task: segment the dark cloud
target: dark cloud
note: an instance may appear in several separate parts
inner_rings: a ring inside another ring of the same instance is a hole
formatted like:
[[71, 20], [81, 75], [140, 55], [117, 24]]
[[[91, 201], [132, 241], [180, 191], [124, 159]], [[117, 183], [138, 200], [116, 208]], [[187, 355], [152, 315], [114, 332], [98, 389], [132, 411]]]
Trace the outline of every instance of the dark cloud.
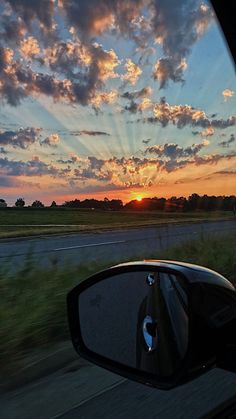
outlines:
[[65, 2], [64, 3], [64, 9], [71, 24], [77, 29], [84, 39], [87, 39], [101, 34], [108, 29], [111, 29], [111, 25], [116, 27], [122, 34], [126, 35], [133, 36], [132, 25], [133, 20], [140, 16], [141, 9], [144, 5], [144, 0], [125, 0], [127, 1], [119, 0], [99, 0], [101, 1], [93, 0], [70, 0]]
[[234, 170], [223, 170], [215, 172], [214, 171], [213, 175], [217, 175], [217, 174], [221, 175], [234, 176], [236, 175], [236, 171]]
[[132, 100], [149, 96], [151, 93], [151, 88], [149, 87], [145, 87], [140, 90], [131, 92], [129, 92], [127, 91], [121, 95], [121, 97], [130, 100]]
[[149, 144], [149, 143], [151, 140], [151, 138], [143, 140], [142, 139], [142, 143], [146, 144], [145, 145]]
[[10, 131], [0, 132], [0, 144], [6, 146], [11, 146], [15, 148], [19, 148], [26, 149], [30, 146], [38, 141], [40, 137], [41, 129], [37, 128], [20, 128], [19, 130], [15, 131]]
[[192, 145], [184, 148], [174, 143], [166, 143], [163, 145], [157, 145], [151, 146], [146, 148], [145, 153], [155, 154], [156, 156], [164, 158], [168, 158], [172, 160], [174, 159], [176, 160], [180, 158], [189, 157], [195, 156], [200, 150], [209, 144], [209, 142], [205, 140], [201, 143]]
[[[4, 154], [4, 155], [8, 154], [7, 150], [5, 148], [1, 147], [0, 148], [0, 154]], [[0, 135], [1, 135], [1, 134], [0, 133]]]
[[202, 35], [208, 27], [213, 17], [212, 10], [206, 4], [198, 2], [194, 0], [181, 0], [181, 6], [179, 0], [153, 0], [153, 4], [155, 12], [152, 19], [152, 23], [153, 33], [157, 41], [162, 47], [165, 57], [158, 60], [155, 67], [154, 74], [154, 79], [158, 79], [160, 83], [160, 88], [164, 88], [170, 79], [174, 82], [179, 82], [183, 81], [183, 74], [187, 66], [185, 59], [188, 57], [194, 44]]
[[74, 176], [79, 180], [92, 179], [100, 181], [111, 181], [112, 177], [112, 173], [110, 172], [97, 172], [90, 169], [74, 169]]
[[12, 19], [12, 16], [2, 15], [0, 21], [0, 34], [1, 40], [3, 40], [9, 44], [12, 45], [19, 44], [20, 41], [24, 35], [26, 31], [26, 28], [24, 23], [21, 18]]
[[38, 20], [41, 24], [47, 28], [51, 28], [53, 24], [53, 18], [54, 2], [51, 0], [39, 0], [41, 1], [33, 0], [7, 0], [7, 3], [12, 7], [13, 11], [19, 15], [25, 23], [30, 30], [33, 20]]
[[19, 104], [21, 100], [27, 97], [27, 93], [23, 87], [19, 85], [17, 78], [15, 76], [15, 70], [12, 66], [13, 54], [13, 50], [0, 46], [0, 78], [1, 82], [0, 87], [0, 93], [3, 99], [5, 99], [10, 105], [15, 106]]
[[133, 114], [137, 113], [138, 109], [139, 109], [138, 104], [139, 103], [137, 103], [132, 100], [131, 100], [129, 105], [126, 105], [124, 108], [124, 110], [129, 112]]
[[67, 159], [59, 159], [58, 158], [57, 163], [64, 164], [74, 164], [78, 162], [79, 158], [75, 155], [71, 155], [71, 157]]
[[42, 161], [36, 156], [30, 160], [26, 162], [22, 161], [10, 160], [6, 158], [0, 158], [0, 174], [4, 176], [37, 176], [50, 175], [54, 177], [64, 174], [60, 171], [57, 168]]
[[60, 138], [58, 134], [57, 133], [53, 133], [51, 134], [43, 140], [40, 141], [40, 143], [42, 146], [44, 145], [55, 148], [56, 147], [57, 147], [60, 142]]
[[230, 143], [231, 145], [235, 140], [235, 135], [233, 134], [231, 134], [229, 139], [218, 143], [218, 145], [222, 146], [222, 147], [226, 148], [230, 147]]
[[94, 136], [110, 136], [110, 134], [106, 132], [102, 131], [98, 131], [86, 130], [82, 130], [78, 132], [80, 133], [76, 135]]
[[185, 61], [174, 60], [171, 56], [171, 58], [163, 58], [159, 59], [155, 66], [154, 70], [153, 75], [154, 80], [158, 80], [160, 84], [160, 89], [164, 88], [167, 84], [168, 81], [171, 80], [176, 83], [179, 82], [184, 82], [183, 74], [184, 70], [187, 65]]

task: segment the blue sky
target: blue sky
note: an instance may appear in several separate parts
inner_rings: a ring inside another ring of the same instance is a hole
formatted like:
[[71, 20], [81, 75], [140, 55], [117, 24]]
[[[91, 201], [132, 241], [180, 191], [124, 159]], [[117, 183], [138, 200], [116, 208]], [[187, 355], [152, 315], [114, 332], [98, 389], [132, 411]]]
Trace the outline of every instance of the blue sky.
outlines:
[[210, 5], [196, 0], [172, 0], [84, 1], [80, 0], [32, 2], [8, 0], [0, 2], [2, 12], [0, 20], [1, 41], [0, 48], [0, 183], [1, 197], [12, 205], [20, 194], [29, 203], [38, 198], [48, 204], [54, 199], [59, 202], [74, 198], [97, 197], [120, 198], [125, 201], [141, 196], [187, 196], [193, 192], [219, 195], [235, 193], [236, 131], [236, 119], [235, 70]]

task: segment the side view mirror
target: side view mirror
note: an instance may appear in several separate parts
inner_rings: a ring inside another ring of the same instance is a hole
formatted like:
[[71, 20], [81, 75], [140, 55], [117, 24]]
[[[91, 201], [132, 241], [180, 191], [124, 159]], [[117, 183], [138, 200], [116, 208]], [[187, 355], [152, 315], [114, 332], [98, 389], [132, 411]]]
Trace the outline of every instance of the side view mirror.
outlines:
[[236, 372], [236, 289], [226, 278], [211, 270], [195, 265], [180, 262], [151, 260], [142, 262], [135, 262], [118, 265], [96, 274], [81, 283], [69, 292], [67, 299], [69, 324], [73, 345], [78, 354], [95, 364], [133, 380], [163, 389], [169, 389], [193, 379], [215, 366]]

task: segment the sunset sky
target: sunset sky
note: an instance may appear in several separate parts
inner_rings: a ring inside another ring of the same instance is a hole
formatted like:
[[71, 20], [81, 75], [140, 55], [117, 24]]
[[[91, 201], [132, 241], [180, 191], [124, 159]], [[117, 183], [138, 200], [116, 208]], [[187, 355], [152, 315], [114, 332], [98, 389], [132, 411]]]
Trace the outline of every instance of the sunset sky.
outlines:
[[194, 192], [201, 194], [229, 195], [236, 193], [236, 79], [233, 65], [219, 28], [209, 3], [196, 0], [18, 0], [0, 1], [0, 196], [11, 206], [20, 195], [29, 203], [38, 198], [48, 205], [54, 200], [58, 203], [77, 198], [119, 198], [125, 202], [138, 197], [187, 196]]

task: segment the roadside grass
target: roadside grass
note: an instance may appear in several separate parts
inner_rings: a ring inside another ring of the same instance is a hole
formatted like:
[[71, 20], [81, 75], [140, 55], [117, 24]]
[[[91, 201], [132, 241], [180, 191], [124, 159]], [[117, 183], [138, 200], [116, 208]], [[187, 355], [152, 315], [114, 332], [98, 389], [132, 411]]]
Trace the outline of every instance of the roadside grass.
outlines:
[[[51, 261], [51, 266], [44, 268], [36, 267], [31, 254], [29, 254], [24, 266], [16, 272], [12, 272], [11, 266], [13, 262], [10, 257], [7, 264], [0, 267], [0, 292], [1, 296], [0, 319], [0, 351], [1, 355], [0, 366], [3, 376], [9, 375], [24, 365], [26, 358], [35, 351], [51, 347], [57, 342], [69, 339], [66, 309], [66, 294], [74, 286], [92, 274], [109, 266], [115, 262], [105, 261], [97, 264], [74, 266], [66, 263], [62, 268], [55, 259]], [[210, 238], [204, 237], [195, 241], [192, 240], [160, 253], [145, 254], [144, 259], [168, 259], [184, 261], [202, 265], [217, 271], [236, 284], [236, 235], [222, 235]], [[124, 258], [116, 263], [128, 260]], [[141, 260], [140, 255], [137, 259]]]
[[60, 234], [68, 232], [89, 231], [97, 231], [104, 229], [122, 228], [153, 225], [158, 225], [168, 223], [173, 223], [196, 222], [206, 220], [211, 220], [234, 219], [232, 213], [228, 211], [197, 212], [186, 212], [182, 213], [172, 212], [150, 211], [143, 212], [137, 211], [106, 211], [60, 208], [55, 209], [45, 208], [41, 209], [23, 208], [7, 208], [5, 209], [0, 209], [0, 238], [9, 238], [13, 237], [49, 234]]

